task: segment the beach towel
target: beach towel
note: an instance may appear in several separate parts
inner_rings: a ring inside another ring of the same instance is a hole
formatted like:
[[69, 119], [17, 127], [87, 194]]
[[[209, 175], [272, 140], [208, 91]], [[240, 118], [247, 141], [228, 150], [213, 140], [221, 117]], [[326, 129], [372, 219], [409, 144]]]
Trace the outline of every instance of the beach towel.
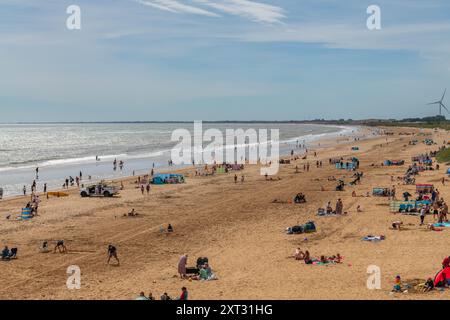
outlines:
[[317, 215], [318, 216], [324, 217], [339, 216], [336, 213], [332, 212], [328, 213], [324, 210], [318, 210]]
[[436, 223], [432, 225], [435, 227], [439, 227], [437, 228], [442, 227], [450, 228], [450, 222], [446, 222], [442, 223]]
[[369, 235], [361, 239], [364, 241], [377, 242], [384, 240], [385, 240], [385, 236], [375, 236]]

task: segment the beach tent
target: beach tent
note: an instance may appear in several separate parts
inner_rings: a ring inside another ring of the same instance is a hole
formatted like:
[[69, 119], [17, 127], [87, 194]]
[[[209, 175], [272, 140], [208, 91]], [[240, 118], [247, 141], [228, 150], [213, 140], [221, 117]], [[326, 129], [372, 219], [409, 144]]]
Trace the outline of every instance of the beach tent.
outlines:
[[399, 166], [404, 164], [406, 162], [403, 160], [385, 160], [384, 163], [385, 166]]
[[184, 183], [184, 176], [180, 174], [155, 174], [152, 180], [153, 185], [154, 184], [167, 184], [180, 183]]
[[334, 164], [339, 163], [343, 160], [340, 158], [331, 158], [330, 161], [331, 164]]
[[377, 188], [373, 188], [373, 193], [372, 191], [373, 196], [380, 196], [382, 197], [389, 196], [390, 192], [390, 190], [391, 189], [387, 188], [375, 187]]
[[316, 227], [314, 222], [312, 221], [308, 221], [308, 222], [302, 225], [299, 225], [287, 228], [286, 233], [288, 234], [292, 234], [311, 233], [316, 232]]
[[434, 186], [431, 184], [417, 184], [416, 187], [416, 192], [419, 193], [430, 193], [434, 190]]
[[449, 282], [450, 278], [450, 267], [447, 267], [439, 271], [435, 277], [434, 282], [434, 286], [437, 287], [443, 287], [445, 281]]
[[335, 165], [337, 169], [340, 169], [353, 170], [357, 168], [357, 166], [356, 162], [344, 162], [342, 163], [336, 163]]
[[32, 213], [32, 209], [30, 208], [22, 208], [21, 219], [26, 220], [31, 219], [33, 217]]
[[390, 212], [402, 212], [415, 215], [418, 215], [418, 210], [419, 206], [424, 205], [431, 205], [431, 201], [430, 200], [426, 200], [418, 201], [412, 200], [410, 201], [391, 201], [390, 204]]
[[237, 170], [242, 170], [244, 169], [244, 165], [242, 164], [233, 164], [232, 166], [231, 164], [231, 169], [234, 170], [239, 171]]
[[450, 168], [449, 169], [448, 167], [447, 174], [450, 174]]

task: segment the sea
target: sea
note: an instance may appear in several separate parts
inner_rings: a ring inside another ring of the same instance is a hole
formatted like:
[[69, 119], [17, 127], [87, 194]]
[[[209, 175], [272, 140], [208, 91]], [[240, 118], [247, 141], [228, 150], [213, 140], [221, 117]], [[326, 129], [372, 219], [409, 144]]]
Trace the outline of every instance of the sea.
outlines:
[[[180, 141], [172, 141], [172, 133], [178, 129], [187, 129], [191, 134], [194, 141], [194, 123], [185, 123], [98, 123], [0, 124], [0, 186], [3, 190], [3, 198], [22, 194], [24, 185], [30, 193], [31, 183], [36, 180], [38, 192], [42, 191], [43, 183], [47, 183], [47, 190], [61, 189], [66, 178], [79, 176], [81, 171], [84, 182], [90, 177], [92, 182], [104, 179], [113, 179], [148, 173], [153, 167], [156, 173], [169, 170], [168, 161], [171, 157], [171, 151]], [[360, 129], [356, 127], [287, 123], [203, 123], [203, 132], [209, 129], [219, 129], [225, 135], [226, 129], [254, 129], [258, 132], [263, 129], [267, 129], [270, 137], [270, 129], [279, 129], [280, 154], [287, 154], [293, 150], [298, 154], [302, 151], [297, 149], [298, 144], [307, 146], [317, 139], [351, 134]], [[113, 164], [114, 159], [125, 163], [121, 171], [118, 166], [114, 171]], [[39, 168], [37, 176], [35, 168]]]

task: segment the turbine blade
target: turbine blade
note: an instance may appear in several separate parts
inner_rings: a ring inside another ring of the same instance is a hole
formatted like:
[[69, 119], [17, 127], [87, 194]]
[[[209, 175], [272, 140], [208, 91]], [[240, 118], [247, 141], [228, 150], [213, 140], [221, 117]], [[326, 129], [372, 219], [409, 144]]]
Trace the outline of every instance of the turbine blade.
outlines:
[[441, 103], [441, 106], [446, 110], [447, 110], [448, 113], [450, 113], [450, 112], [445, 105]]
[[441, 100], [440, 101], [442, 102], [444, 98], [446, 93], [446, 88], [445, 90]]
[[441, 102], [442, 101], [439, 101], [435, 102], [426, 104], [429, 105], [440, 104]]

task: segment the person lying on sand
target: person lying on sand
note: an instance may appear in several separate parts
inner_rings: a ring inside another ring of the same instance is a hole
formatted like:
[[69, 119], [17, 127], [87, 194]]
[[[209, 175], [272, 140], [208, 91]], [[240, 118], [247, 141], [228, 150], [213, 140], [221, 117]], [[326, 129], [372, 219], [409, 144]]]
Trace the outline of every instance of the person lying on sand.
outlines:
[[300, 248], [297, 248], [295, 252], [292, 257], [296, 260], [299, 261], [304, 260], [305, 256], [305, 253], [302, 252]]
[[427, 226], [427, 228], [431, 231], [441, 231], [445, 230], [443, 228], [439, 228], [435, 227], [433, 223], [429, 223]]

